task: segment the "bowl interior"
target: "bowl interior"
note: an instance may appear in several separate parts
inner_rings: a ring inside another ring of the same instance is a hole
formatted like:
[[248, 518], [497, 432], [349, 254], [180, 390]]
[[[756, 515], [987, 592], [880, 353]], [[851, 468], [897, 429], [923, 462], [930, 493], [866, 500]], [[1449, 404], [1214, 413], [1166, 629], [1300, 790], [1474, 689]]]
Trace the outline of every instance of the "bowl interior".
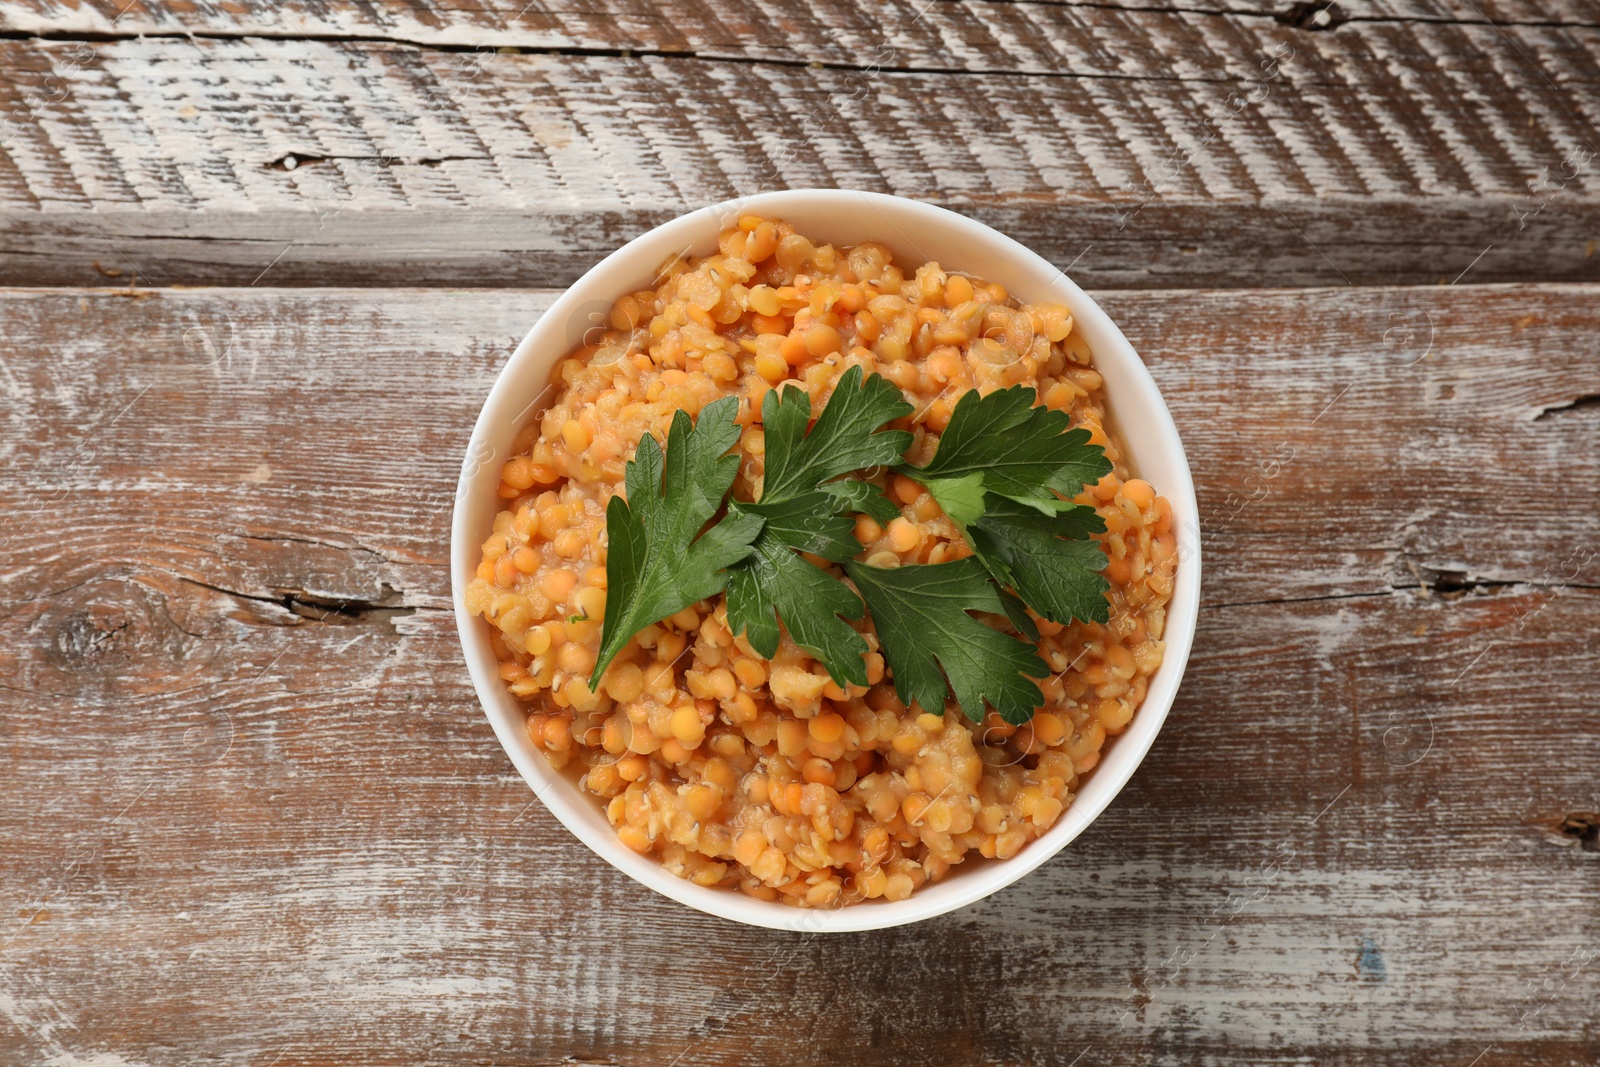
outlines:
[[[473, 682], [493, 727], [511, 759], [548, 808], [595, 852], [638, 881], [693, 908], [753, 925], [803, 931], [843, 931], [887, 927], [938, 915], [988, 895], [1038, 867], [1085, 829], [1124, 785], [1148, 750], [1167, 715], [1190, 651], [1199, 599], [1199, 521], [1189, 469], [1172, 419], [1143, 363], [1112, 321], [1057, 268], [1009, 238], [960, 215], [914, 201], [877, 194], [835, 190], [798, 190], [754, 196], [709, 207], [674, 220], [619, 249], [579, 280], [535, 323], [496, 381], [473, 432], [458, 488], [452, 535], [452, 576], [458, 626]], [[651, 285], [658, 267], [678, 252], [699, 255], [714, 252], [719, 232], [746, 212], [781, 217], [810, 237], [840, 246], [875, 239], [891, 248], [898, 262], [914, 265], [930, 261], [1001, 284], [1023, 301], [1055, 300], [1070, 307], [1104, 377], [1109, 405], [1133, 464], [1173, 505], [1180, 564], [1167, 618], [1165, 657], [1127, 731], [1107, 745], [1102, 759], [1053, 828], [1009, 861], [970, 861], [902, 902], [867, 902], [833, 910], [808, 910], [755, 900], [738, 892], [695, 886], [620, 844], [598, 803], [549, 766], [523, 732], [524, 712], [499, 679], [484, 620], [468, 616], [462, 599], [498, 507], [499, 472], [515, 434], [548, 399], [551, 370], [623, 293]]]

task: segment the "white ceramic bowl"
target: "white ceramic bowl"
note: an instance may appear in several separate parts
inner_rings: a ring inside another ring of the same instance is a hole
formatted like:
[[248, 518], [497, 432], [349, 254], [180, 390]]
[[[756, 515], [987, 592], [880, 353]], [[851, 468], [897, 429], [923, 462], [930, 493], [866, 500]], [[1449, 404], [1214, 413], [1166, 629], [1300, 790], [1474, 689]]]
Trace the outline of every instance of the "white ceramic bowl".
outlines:
[[[1141, 359], [1111, 319], [1056, 267], [1010, 238], [963, 216], [919, 202], [875, 193], [833, 190], [795, 190], [762, 194], [718, 204], [681, 216], [633, 240], [586, 273], [539, 318], [499, 375], [477, 420], [461, 475], [453, 517], [451, 566], [457, 624], [473, 684], [496, 734], [511, 760], [552, 814], [601, 858], [655, 891], [704, 912], [756, 926], [799, 931], [854, 931], [894, 926], [936, 916], [986, 897], [1039, 867], [1085, 830], [1129, 780], [1151, 746], [1172, 704], [1191, 649], [1201, 585], [1198, 511], [1185, 454], [1167, 407]], [[1165, 658], [1128, 730], [1108, 744], [1102, 760], [1052, 829], [1008, 861], [971, 860], [901, 902], [873, 901], [834, 909], [810, 910], [757, 900], [733, 890], [702, 887], [677, 877], [619, 842], [598, 801], [551, 768], [525, 735], [523, 709], [498, 676], [486, 620], [469, 615], [462, 599], [501, 501], [496, 496], [500, 469], [517, 429], [541, 406], [552, 368], [623, 294], [649, 286], [659, 266], [677, 253], [706, 254], [716, 250], [718, 234], [745, 212], [784, 218], [809, 237], [840, 246], [874, 239], [890, 247], [898, 262], [914, 266], [928, 260], [999, 283], [1023, 301], [1058, 301], [1070, 307], [1104, 377], [1112, 413], [1134, 465], [1173, 505], [1180, 567], [1167, 617]]]

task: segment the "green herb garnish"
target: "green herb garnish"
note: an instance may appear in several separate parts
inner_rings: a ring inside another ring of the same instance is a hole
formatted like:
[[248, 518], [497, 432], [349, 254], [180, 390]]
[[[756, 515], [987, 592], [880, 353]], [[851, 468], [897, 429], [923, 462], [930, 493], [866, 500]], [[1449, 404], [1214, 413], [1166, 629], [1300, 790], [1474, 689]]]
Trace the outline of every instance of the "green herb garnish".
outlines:
[[[1036, 406], [1037, 392], [1020, 386], [981, 396], [974, 390], [962, 395], [929, 463], [914, 468], [901, 460], [913, 436], [883, 427], [913, 410], [892, 382], [854, 367], [845, 373], [813, 426], [809, 396], [795, 387], [769, 392], [764, 402], [765, 471], [757, 501], [727, 500], [724, 518], [703, 530], [722, 505], [737, 471], [738, 459], [725, 454], [738, 438], [733, 397], [706, 406], [694, 427], [681, 411], [672, 424], [665, 461], [654, 437], [643, 438], [625, 476], [627, 502], [614, 497], [607, 510], [609, 600], [592, 688], [620, 649], [642, 628], [726, 588], [728, 626], [764, 658], [776, 654], [781, 626], [842, 685], [866, 685], [866, 639], [849, 622], [870, 613], [900, 700], [940, 714], [950, 694], [969, 718], [980, 721], [986, 702], [1010, 723], [1026, 722], [1043, 698], [1037, 683], [1049, 670], [1031, 643], [1039, 638], [1028, 609], [1054, 622], [1107, 619], [1103, 551], [1088, 535], [1105, 531], [1095, 509], [1065, 500], [1112, 469], [1102, 450], [1063, 413]], [[887, 466], [926, 485], [972, 547], [975, 555], [949, 563], [878, 568], [856, 561], [855, 512], [887, 524], [900, 514], [878, 485], [850, 474]], [[804, 553], [842, 566], [856, 588], [804, 557]], [[1004, 618], [1026, 641], [980, 620], [973, 612]]]
[[1056, 491], [1070, 497], [1101, 478], [1112, 469], [1101, 448], [1089, 443], [1089, 430], [1071, 428], [1068, 414], [1036, 405], [1037, 390], [1016, 386], [981, 396], [971, 389], [959, 399], [932, 459], [921, 468], [902, 466], [901, 471], [926, 486], [950, 517], [963, 525], [975, 522], [985, 511], [984, 492], [1049, 508], [1058, 504]]
[[1106, 526], [1092, 507], [1067, 504], [1051, 515], [1036, 507], [994, 494], [986, 494], [984, 513], [964, 530], [978, 560], [995, 580], [1015, 590], [1020, 599], [1046, 619], [1064, 624], [1074, 619], [1104, 623], [1109, 619], [1109, 605], [1104, 595], [1110, 585], [1099, 572], [1105, 565], [1105, 554], [1097, 542], [1087, 539], [1087, 534], [1104, 532]]
[[761, 499], [756, 503], [729, 502], [730, 513], [752, 513], [765, 521], [752, 555], [730, 568], [727, 603], [728, 625], [735, 634], [742, 632], [755, 652], [769, 659], [777, 652], [780, 618], [796, 644], [819, 660], [838, 684], [866, 685], [865, 655], [869, 650], [865, 637], [843, 620], [863, 617], [862, 601], [843, 582], [797, 555], [804, 551], [840, 563], [861, 551], [848, 511], [876, 509], [878, 503], [898, 514], [876, 486], [860, 480], [829, 481], [859, 469], [896, 463], [912, 441], [911, 433], [881, 430], [885, 423], [914, 411], [896, 386], [876, 374], [864, 381], [860, 367], [852, 367], [841, 377], [815, 425], [810, 428], [810, 398], [804, 390], [793, 387], [768, 392], [764, 402], [765, 466]]
[[967, 613], [974, 611], [1004, 614], [1001, 593], [975, 556], [948, 563], [879, 568], [850, 561], [844, 565], [870, 609], [899, 698], [908, 705], [914, 701], [925, 710], [942, 713], [948, 688], [969, 718], [978, 721], [986, 701], [1009, 723], [1026, 722], [1044, 699], [1033, 679], [1046, 677], [1050, 670], [1032, 645], [982, 623]]
[[701, 530], [719, 509], [740, 465], [728, 451], [738, 439], [737, 398], [729, 397], [705, 406], [693, 425], [687, 413], [678, 410], [670, 427], [664, 464], [661, 448], [653, 436], [645, 435], [625, 469], [626, 500], [614, 495], [607, 506], [607, 564], [608, 602], [597, 663], [588, 685], [593, 691], [612, 660], [638, 631], [722, 590], [728, 582], [727, 568], [748, 556], [763, 523], [758, 515], [731, 512], [708, 530]]
[[973, 389], [959, 399], [933, 458], [920, 469], [903, 465], [898, 469], [925, 485], [961, 529], [982, 565], [997, 582], [1014, 590], [1026, 604], [1043, 617], [1062, 624], [1077, 619], [1104, 622], [1109, 618], [1102, 549], [1087, 536], [1106, 529], [1092, 507], [1072, 504], [1055, 494], [1075, 495], [1110, 472], [1112, 466], [1084, 428], [1071, 429], [1068, 414], [1034, 405], [1037, 391], [1017, 386], [981, 396]]
[[890, 501], [878, 485], [858, 479], [850, 478], [824, 484], [820, 489], [839, 498], [844, 511], [865, 513], [881, 524], [885, 524], [900, 516], [900, 508]]

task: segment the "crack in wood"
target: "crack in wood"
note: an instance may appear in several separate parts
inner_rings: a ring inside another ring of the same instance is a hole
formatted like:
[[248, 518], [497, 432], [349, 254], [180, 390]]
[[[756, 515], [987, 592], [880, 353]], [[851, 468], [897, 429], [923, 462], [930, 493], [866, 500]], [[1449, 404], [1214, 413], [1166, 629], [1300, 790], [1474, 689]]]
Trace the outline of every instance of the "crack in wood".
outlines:
[[1583, 851], [1600, 853], [1600, 813], [1570, 813], [1560, 827], [1562, 833], [1574, 838]]
[[1202, 611], [1242, 607], [1265, 606], [1386, 597], [1408, 588], [1417, 588], [1414, 586], [1399, 586], [1384, 590], [1378, 590], [1362, 592], [1329, 594], [1301, 597], [1268, 598], [1217, 603], [1202, 603], [1200, 607]]
[[387, 583], [381, 583], [382, 594], [376, 599], [349, 599], [320, 596], [302, 591], [286, 592], [280, 602], [285, 609], [296, 615], [317, 622], [360, 622], [366, 620], [388, 621], [396, 617], [414, 614], [417, 608], [402, 606], [403, 595]]
[[284, 589], [276, 596], [253, 594], [216, 585], [178, 574], [179, 581], [238, 599], [276, 605], [295, 617], [330, 625], [345, 625], [370, 621], [384, 622], [425, 611], [445, 611], [450, 609], [424, 605], [403, 605], [404, 594], [386, 582], [380, 585], [382, 592], [378, 598], [342, 598], [310, 593], [302, 589]]
[[[33, 33], [0, 30], [0, 41], [95, 44], [140, 40], [227, 41], [267, 40], [321, 44], [360, 44], [411, 49], [421, 52], [632, 59], [643, 58], [714, 63], [742, 66], [822, 70], [883, 75], [1048, 78], [1213, 85], [1257, 84], [1252, 72], [1225, 78], [1151, 74], [904, 64], [855, 63], [768, 54], [742, 54], [718, 49], [714, 42], [707, 47], [678, 49], [654, 47], [629, 48], [573, 45], [461, 45], [368, 35], [310, 34], [273, 32], [177, 31], [152, 31], [116, 35], [86, 31]], [[320, 159], [371, 160], [365, 156], [324, 156]]]
[[1436, 568], [1423, 565], [1409, 565], [1412, 572], [1419, 577], [1424, 595], [1448, 600], [1459, 598], [1475, 590], [1508, 585], [1513, 583], [1472, 579], [1465, 570], [1453, 568]]
[[1600, 853], [1600, 812], [1588, 811], [1575, 811], [1550, 819], [1541, 821], [1536, 824], [1555, 839], [1556, 843], [1566, 846], [1575, 846], [1585, 853]]
[[1329, 32], [1350, 21], [1349, 15], [1335, 2], [1311, 0], [1301, 0], [1290, 7], [1287, 12], [1277, 17], [1278, 21], [1287, 26], [1312, 32]]
[[[139, 38], [303, 40], [314, 43], [361, 43], [388, 44], [446, 53], [500, 52], [513, 54], [572, 55], [626, 58], [651, 56], [782, 62], [805, 66], [806, 60], [761, 59], [717, 53], [717, 45], [738, 46], [738, 37], [709, 41], [710, 50], [643, 45], [629, 46], [544, 45], [529, 43], [510, 27], [465, 23], [458, 28], [489, 34], [491, 39], [472, 42], [422, 39], [418, 37], [367, 32], [296, 32], [260, 26], [237, 30], [219, 26], [166, 29], [149, 26], [123, 31], [24, 29], [0, 30], [0, 40], [80, 42], [84, 43], [125, 41]], [[1283, 11], [1147, 3], [1122, 4], [1100, 0], [932, 0], [944, 7], [978, 9], [989, 7], [1036, 7], [1112, 12], [1120, 14], [1189, 15], [1213, 19], [1272, 21], [1304, 32], [1326, 32], [1349, 24], [1446, 25], [1469, 27], [1576, 29], [1600, 28], [1600, 21], [1577, 18], [1490, 18], [1474, 5], [1475, 17], [1449, 13], [1385, 14], [1352, 14], [1330, 0], [1301, 0]], [[446, 24], [445, 32], [459, 27]], [[983, 73], [963, 69], [959, 73]]]
[[[1600, 21], [1548, 19], [1487, 18], [1480, 10], [1477, 17], [1465, 17], [1448, 14], [1408, 14], [1352, 15], [1344, 12], [1341, 24], [1360, 23], [1402, 25], [1447, 25], [1473, 27], [1512, 27], [1574, 29], [1600, 28]], [[1078, 0], [980, 0], [986, 4], [1019, 6], [1025, 4], [1054, 7], [1159, 14], [1187, 14], [1214, 17], [1270, 20], [1284, 23], [1285, 16], [1280, 13], [1219, 8], [1124, 4]], [[1323, 3], [1295, 4], [1315, 10], [1328, 4]], [[1334, 28], [1330, 26], [1296, 27], [1314, 31]], [[943, 3], [968, 3], [972, 0], [934, 0]]]
[[1590, 394], [1577, 397], [1567, 403], [1545, 407], [1539, 413], [1535, 415], [1533, 421], [1541, 421], [1565, 414], [1575, 412], [1580, 413], [1600, 409], [1600, 394]]
[[433, 166], [448, 162], [488, 162], [493, 160], [493, 155], [456, 155], [408, 157], [380, 152], [375, 154], [329, 155], [304, 155], [297, 153], [290, 153], [278, 159], [261, 164], [264, 168], [287, 172], [308, 166], [335, 161], [375, 163], [381, 166]]
[[117, 618], [102, 626], [99, 619], [86, 612], [76, 612], [68, 617], [58, 630], [56, 637], [56, 650], [66, 660], [75, 662], [86, 661], [101, 655], [115, 644], [117, 635], [129, 629], [131, 624], [126, 618]]
[[315, 44], [365, 44], [388, 45], [442, 53], [572, 55], [629, 58], [637, 56], [695, 56], [690, 49], [633, 48], [572, 46], [530, 46], [433, 42], [394, 36], [359, 34], [285, 32], [263, 29], [235, 31], [215, 29], [193, 30], [144, 30], [124, 32], [82, 31], [34, 31], [0, 30], [0, 41], [67, 43], [115, 43], [146, 39], [239, 41], [260, 40], [303, 42]]
[[1408, 568], [1420, 579], [1414, 583], [1392, 583], [1388, 589], [1298, 597], [1269, 598], [1201, 604], [1201, 611], [1241, 607], [1265, 606], [1390, 597], [1404, 592], [1420, 592], [1423, 596], [1446, 601], [1462, 599], [1471, 593], [1490, 593], [1507, 589], [1548, 590], [1573, 589], [1589, 591], [1600, 590], [1600, 585], [1581, 583], [1515, 579], [1472, 578], [1463, 570], [1451, 568], [1437, 568], [1408, 564]]
[[377, 564], [395, 564], [396, 560], [382, 552], [361, 544], [332, 541], [302, 534], [276, 533], [247, 534], [240, 535], [243, 540], [258, 542], [264, 544], [298, 544], [321, 548], [331, 549], [344, 553], [359, 553], [371, 559]]

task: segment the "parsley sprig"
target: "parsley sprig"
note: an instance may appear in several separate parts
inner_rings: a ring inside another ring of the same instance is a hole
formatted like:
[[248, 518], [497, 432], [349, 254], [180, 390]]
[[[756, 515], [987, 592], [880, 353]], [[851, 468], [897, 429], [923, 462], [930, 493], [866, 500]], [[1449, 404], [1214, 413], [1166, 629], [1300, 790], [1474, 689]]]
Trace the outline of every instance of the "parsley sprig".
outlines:
[[[866, 685], [867, 640], [853, 623], [869, 612], [900, 700], [942, 714], [948, 694], [976, 722], [989, 704], [1008, 722], [1025, 722], [1043, 699], [1035, 680], [1049, 673], [1032, 642], [1039, 636], [1027, 609], [1051, 621], [1107, 620], [1105, 556], [1090, 535], [1106, 529], [1094, 509], [1069, 500], [1112, 469], [1101, 448], [1064, 413], [1037, 406], [1037, 391], [1023, 387], [962, 395], [932, 457], [919, 468], [902, 461], [913, 436], [885, 426], [913, 410], [892, 382], [854, 367], [843, 375], [813, 425], [809, 395], [795, 387], [773, 390], [764, 399], [765, 468], [758, 500], [726, 499], [738, 460], [727, 453], [738, 436], [733, 397], [706, 406], [691, 429], [687, 414], [677, 413], [664, 458], [654, 437], [643, 438], [625, 473], [626, 502], [614, 497], [607, 510], [609, 598], [593, 685], [635, 633], [697, 601], [726, 590], [728, 626], [764, 658], [776, 654], [783, 626], [797, 645], [819, 660], [838, 685]], [[886, 524], [900, 513], [876, 484], [851, 475], [868, 468], [892, 468], [926, 486], [962, 532], [974, 555], [953, 562], [882, 568], [859, 562], [852, 515], [860, 511]], [[841, 566], [855, 588], [807, 557]], [[977, 617], [1006, 620], [1019, 637]]]
[[759, 516], [731, 512], [708, 530], [701, 530], [721, 506], [738, 470], [739, 459], [727, 453], [739, 437], [736, 398], [728, 397], [705, 406], [693, 425], [687, 412], [677, 411], [669, 431], [665, 460], [655, 437], [645, 434], [625, 469], [626, 499], [614, 495], [607, 505], [607, 605], [597, 663], [588, 685], [593, 690], [614, 658], [638, 631], [726, 588], [727, 568], [747, 557], [763, 523]]
[[985, 701], [1010, 721], [1025, 722], [1042, 702], [1042, 692], [1032, 679], [1045, 677], [1049, 670], [1033, 645], [980, 622], [968, 612], [1003, 613], [1002, 594], [974, 556], [947, 563], [881, 568], [850, 561], [844, 565], [869, 605], [900, 700], [942, 713], [947, 685], [964, 712], [975, 721], [981, 719]]
[[881, 430], [887, 422], [913, 412], [897, 387], [876, 374], [864, 382], [860, 367], [851, 367], [842, 377], [810, 432], [810, 396], [799, 388], [769, 391], [762, 405], [766, 463], [759, 502], [730, 502], [729, 513], [756, 514], [766, 521], [749, 557], [730, 568], [727, 605], [728, 625], [735, 634], [742, 632], [755, 652], [770, 659], [778, 650], [781, 618], [795, 643], [820, 661], [838, 684], [867, 685], [865, 638], [845, 621], [863, 618], [862, 601], [839, 579], [803, 559], [798, 553], [807, 552], [839, 564], [860, 551], [849, 509], [873, 507], [872, 495], [887, 504], [878, 488], [858, 479], [836, 484], [830, 480], [863, 468], [894, 464], [913, 441], [909, 432]]
[[1110, 617], [1104, 594], [1109, 585], [1098, 572], [1105, 562], [1099, 546], [1087, 537], [1106, 528], [1092, 507], [1060, 499], [1056, 493], [1073, 496], [1111, 471], [1111, 465], [1085, 428], [1072, 429], [1067, 413], [1034, 405], [1037, 391], [1017, 385], [982, 396], [972, 390], [961, 396], [931, 460], [922, 467], [901, 466], [902, 471], [922, 483], [960, 527], [983, 567], [999, 584], [1012, 588], [1029, 607], [1051, 621], [1065, 623], [1075, 619], [1104, 622]]

